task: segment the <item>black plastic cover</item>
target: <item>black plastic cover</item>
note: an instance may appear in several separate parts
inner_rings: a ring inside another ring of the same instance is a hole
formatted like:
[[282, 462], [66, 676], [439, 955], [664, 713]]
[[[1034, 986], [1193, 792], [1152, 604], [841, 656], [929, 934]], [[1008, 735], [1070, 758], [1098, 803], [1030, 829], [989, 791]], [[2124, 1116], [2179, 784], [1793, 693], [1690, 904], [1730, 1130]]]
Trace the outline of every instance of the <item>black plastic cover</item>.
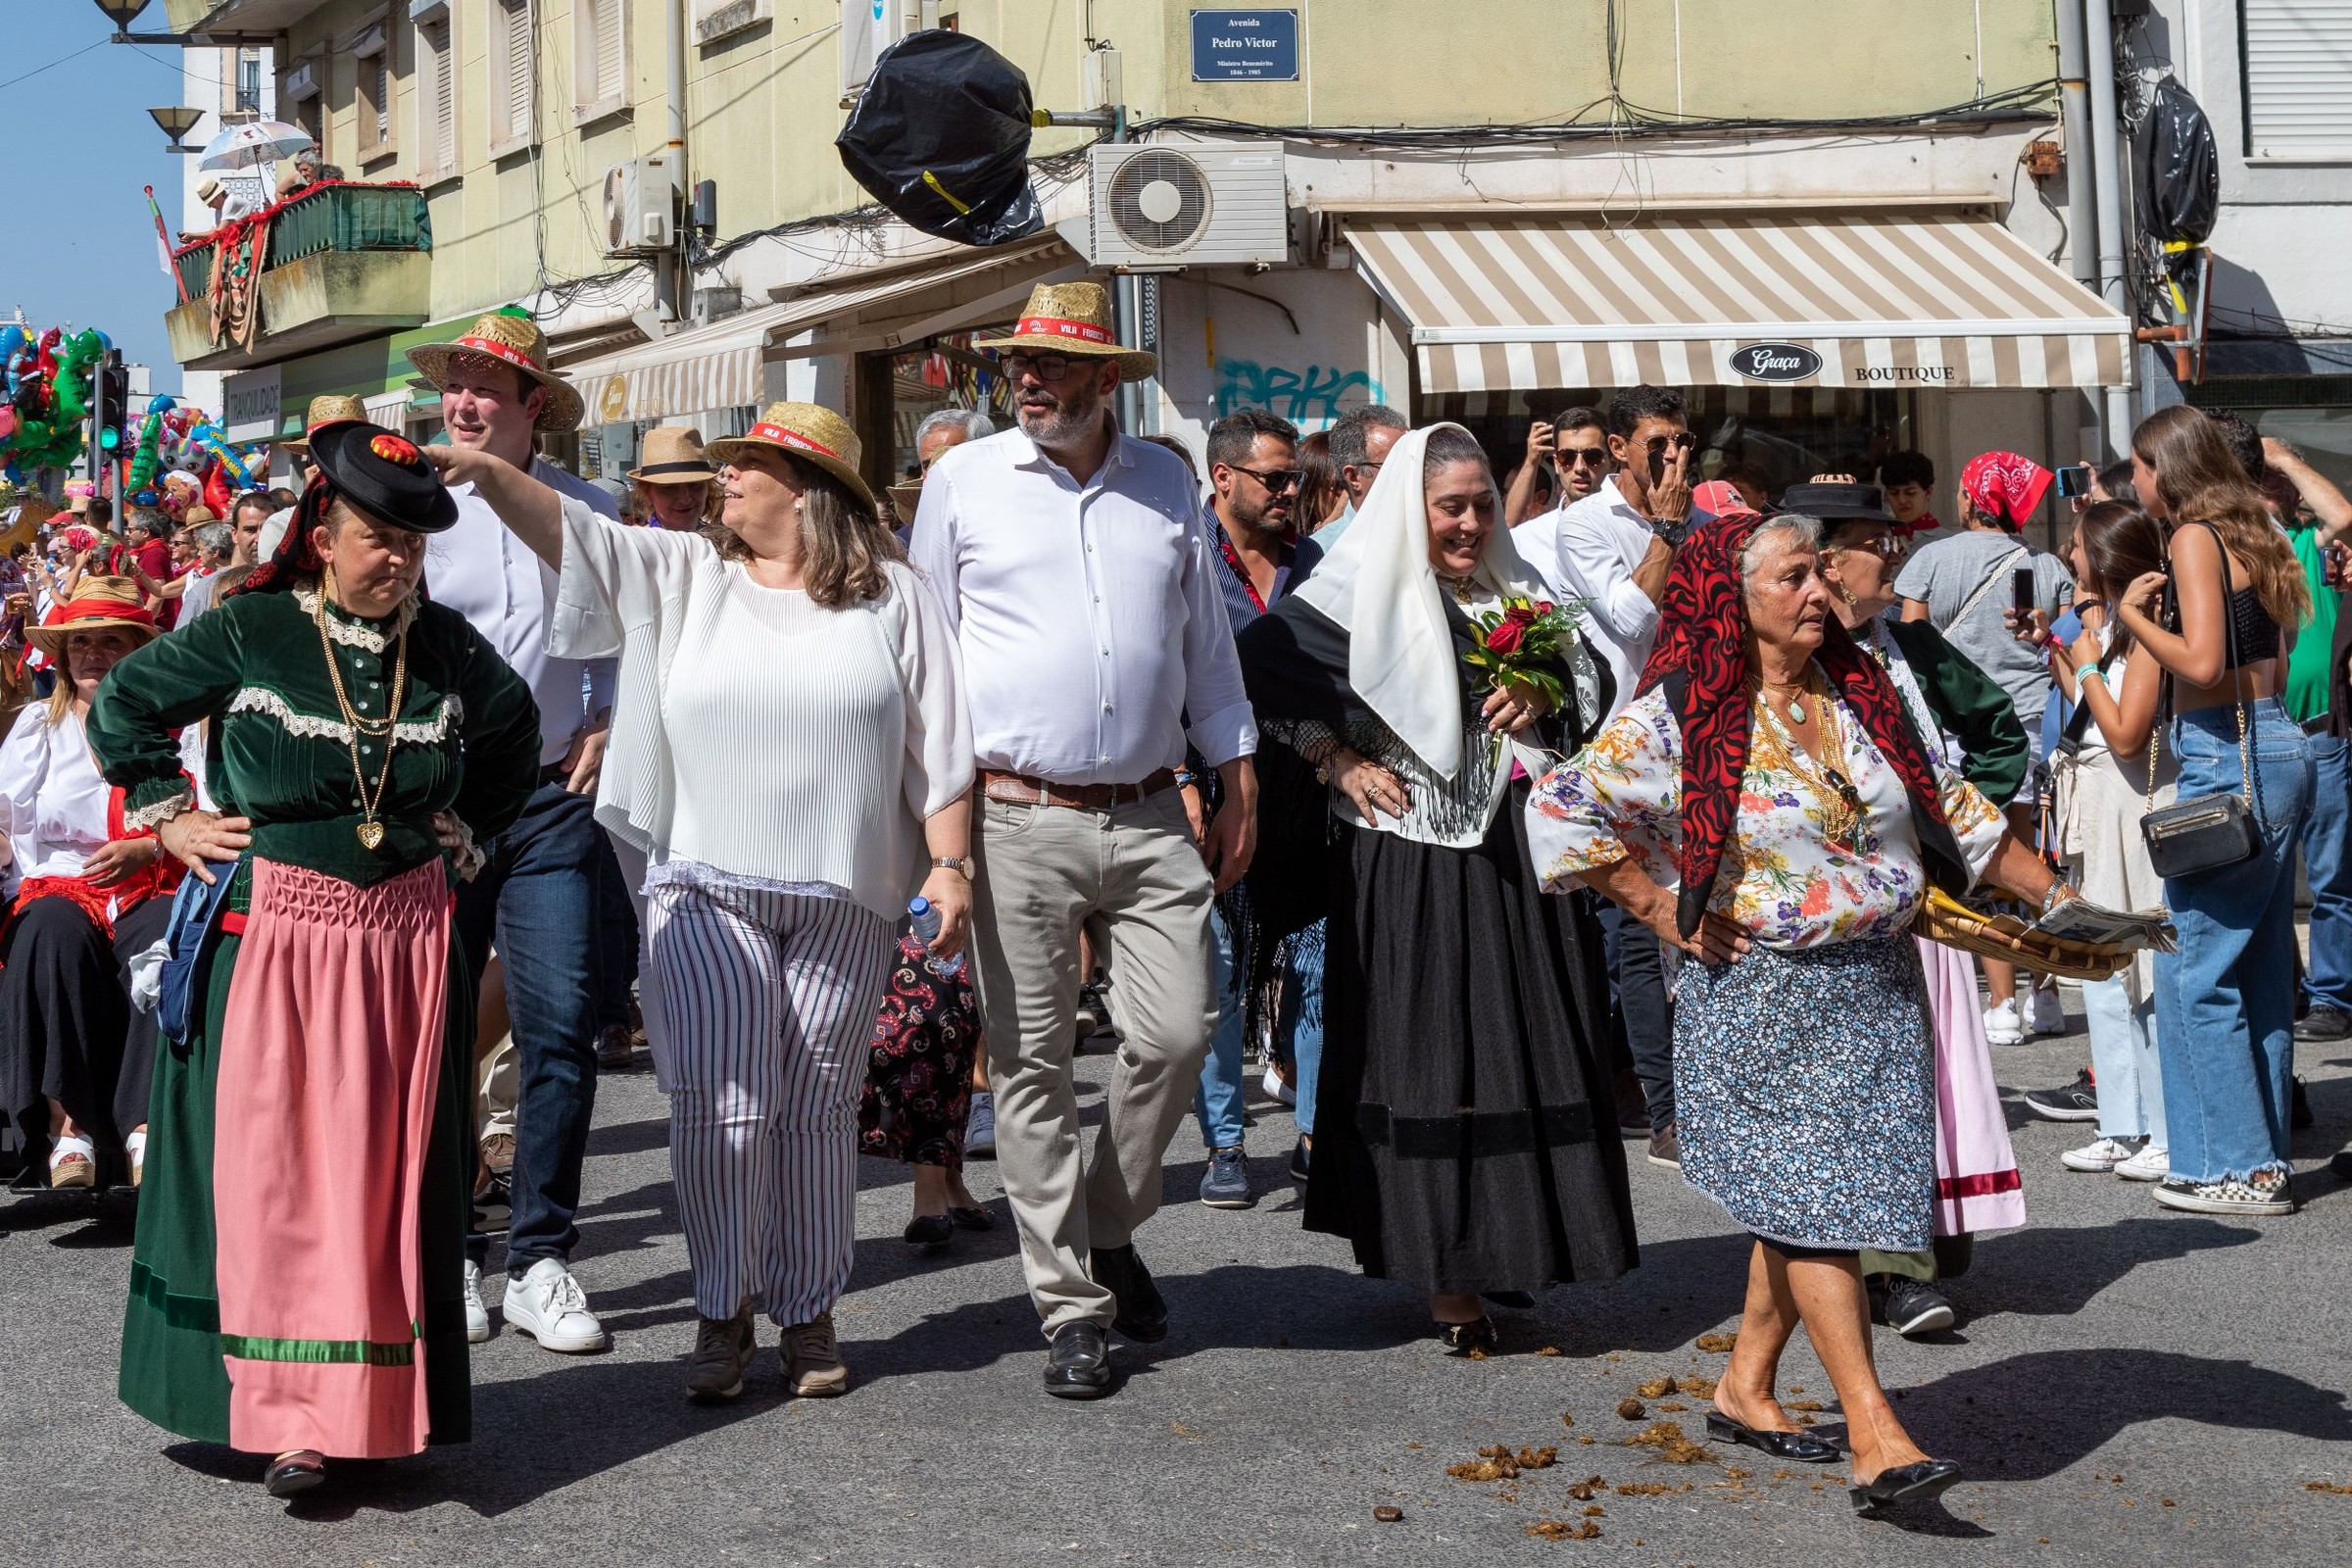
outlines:
[[2145, 197], [2142, 222], [2156, 240], [2203, 244], [2215, 224], [2219, 198], [2218, 148], [2209, 121], [2191, 94], [2169, 74], [2156, 84], [2148, 119]]
[[999, 245], [1042, 228], [1042, 210], [1028, 175], [1032, 97], [1024, 72], [977, 38], [943, 28], [911, 33], [884, 51], [836, 143], [850, 176], [890, 211], [922, 232], [976, 246]]

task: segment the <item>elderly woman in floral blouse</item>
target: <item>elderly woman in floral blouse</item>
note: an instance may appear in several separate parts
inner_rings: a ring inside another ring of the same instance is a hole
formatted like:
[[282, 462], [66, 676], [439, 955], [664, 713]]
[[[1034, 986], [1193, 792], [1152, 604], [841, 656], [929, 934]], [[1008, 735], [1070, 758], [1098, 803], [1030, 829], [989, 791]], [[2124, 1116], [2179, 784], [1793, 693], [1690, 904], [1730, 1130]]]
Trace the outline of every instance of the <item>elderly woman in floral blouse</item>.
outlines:
[[1684, 1175], [1755, 1236], [1740, 1338], [1709, 1417], [1709, 1434], [1789, 1461], [1830, 1462], [1838, 1450], [1796, 1429], [1773, 1395], [1779, 1356], [1801, 1320], [1848, 1417], [1856, 1507], [1938, 1494], [1959, 1478], [1956, 1463], [1928, 1459], [1903, 1430], [1875, 1375], [1859, 1249], [1909, 1251], [1929, 1246], [1936, 1182], [1932, 1042], [1912, 923], [1932, 883], [1957, 895], [1981, 875], [2037, 903], [2063, 895], [2045, 865], [2006, 833], [2000, 813], [1924, 744], [1887, 674], [1838, 623], [1820, 570], [1818, 524], [1808, 517], [1736, 515], [1708, 524], [1678, 553], [1642, 691], [1583, 754], [1549, 773], [1530, 800], [1530, 847], [1550, 890], [1585, 882], [1619, 904], [1688, 958], [1679, 977], [1674, 1055]]

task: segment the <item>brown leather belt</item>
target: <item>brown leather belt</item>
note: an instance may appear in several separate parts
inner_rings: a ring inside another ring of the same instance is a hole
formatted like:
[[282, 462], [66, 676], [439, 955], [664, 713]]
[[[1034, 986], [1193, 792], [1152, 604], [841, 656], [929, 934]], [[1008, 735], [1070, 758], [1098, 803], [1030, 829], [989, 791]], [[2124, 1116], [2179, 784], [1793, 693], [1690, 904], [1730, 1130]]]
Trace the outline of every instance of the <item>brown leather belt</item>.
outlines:
[[983, 796], [990, 801], [1019, 805], [1033, 805], [1085, 809], [1103, 809], [1141, 801], [1175, 784], [1174, 770], [1162, 767], [1136, 784], [1101, 784], [1082, 786], [1061, 786], [1029, 776], [984, 768], [979, 770]]

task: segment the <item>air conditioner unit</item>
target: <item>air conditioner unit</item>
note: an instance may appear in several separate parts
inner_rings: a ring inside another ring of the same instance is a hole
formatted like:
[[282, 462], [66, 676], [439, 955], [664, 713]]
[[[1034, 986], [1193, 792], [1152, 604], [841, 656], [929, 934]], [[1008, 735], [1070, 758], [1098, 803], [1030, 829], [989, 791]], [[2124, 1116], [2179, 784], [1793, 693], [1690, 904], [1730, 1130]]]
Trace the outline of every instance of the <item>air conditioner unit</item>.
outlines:
[[636, 256], [671, 249], [675, 242], [676, 205], [681, 182], [676, 158], [665, 151], [611, 167], [606, 173], [604, 186], [605, 255], [617, 257]]
[[1200, 265], [1283, 264], [1291, 259], [1284, 155], [1278, 144], [1195, 144], [1164, 146], [1099, 145], [1091, 150], [1091, 260], [1098, 266], [1150, 269]]

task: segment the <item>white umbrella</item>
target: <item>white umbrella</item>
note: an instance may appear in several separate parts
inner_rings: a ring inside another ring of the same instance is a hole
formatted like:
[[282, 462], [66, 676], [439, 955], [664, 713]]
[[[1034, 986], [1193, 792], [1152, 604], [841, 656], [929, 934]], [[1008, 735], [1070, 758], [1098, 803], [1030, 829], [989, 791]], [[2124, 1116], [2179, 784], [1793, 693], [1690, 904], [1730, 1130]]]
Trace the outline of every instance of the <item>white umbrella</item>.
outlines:
[[298, 154], [312, 146], [315, 138], [300, 126], [270, 119], [238, 124], [217, 136], [204, 149], [197, 168], [206, 172], [254, 168]]

